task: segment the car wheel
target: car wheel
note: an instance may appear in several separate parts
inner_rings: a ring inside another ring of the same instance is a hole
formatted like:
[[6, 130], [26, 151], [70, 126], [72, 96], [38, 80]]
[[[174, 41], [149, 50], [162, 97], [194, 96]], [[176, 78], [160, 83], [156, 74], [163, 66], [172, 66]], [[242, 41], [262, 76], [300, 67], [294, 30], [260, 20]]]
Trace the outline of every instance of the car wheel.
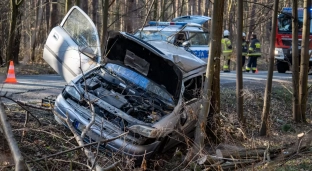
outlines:
[[289, 67], [287, 63], [285, 62], [278, 62], [277, 65], [277, 69], [278, 73], [286, 73], [287, 70], [289, 70]]

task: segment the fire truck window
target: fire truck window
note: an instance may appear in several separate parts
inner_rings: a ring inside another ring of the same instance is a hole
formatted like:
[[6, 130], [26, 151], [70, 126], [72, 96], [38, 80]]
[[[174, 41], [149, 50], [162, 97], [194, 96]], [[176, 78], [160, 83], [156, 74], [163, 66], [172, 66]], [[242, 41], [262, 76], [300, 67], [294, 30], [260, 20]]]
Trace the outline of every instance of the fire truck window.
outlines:
[[[282, 17], [284, 18], [279, 18], [278, 21], [278, 31], [281, 32], [291, 32], [292, 30], [292, 19], [287, 17]], [[303, 23], [303, 18], [301, 17], [299, 17], [298, 24], [298, 29], [300, 33], [302, 31]]]

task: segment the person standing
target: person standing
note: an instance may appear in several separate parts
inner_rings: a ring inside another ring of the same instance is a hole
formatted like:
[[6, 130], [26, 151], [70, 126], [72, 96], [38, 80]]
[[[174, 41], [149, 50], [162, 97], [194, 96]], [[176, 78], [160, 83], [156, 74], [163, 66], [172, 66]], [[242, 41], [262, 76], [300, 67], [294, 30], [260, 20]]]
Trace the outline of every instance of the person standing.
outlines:
[[242, 33], [242, 71], [244, 71], [244, 68], [246, 67], [244, 67], [246, 59], [247, 53], [248, 53], [248, 49], [246, 39], [246, 34], [244, 33]]
[[230, 32], [228, 30], [224, 30], [223, 35], [223, 37], [221, 41], [222, 51], [222, 55], [224, 60], [223, 71], [226, 72], [230, 72], [230, 62], [231, 62], [230, 60], [232, 52], [232, 47], [231, 42], [229, 38]]
[[257, 58], [260, 57], [261, 57], [261, 46], [260, 42], [257, 38], [256, 34], [253, 33], [252, 36], [248, 51], [248, 63], [246, 67], [246, 72], [249, 72], [251, 69], [253, 73], [256, 73], [257, 69]]

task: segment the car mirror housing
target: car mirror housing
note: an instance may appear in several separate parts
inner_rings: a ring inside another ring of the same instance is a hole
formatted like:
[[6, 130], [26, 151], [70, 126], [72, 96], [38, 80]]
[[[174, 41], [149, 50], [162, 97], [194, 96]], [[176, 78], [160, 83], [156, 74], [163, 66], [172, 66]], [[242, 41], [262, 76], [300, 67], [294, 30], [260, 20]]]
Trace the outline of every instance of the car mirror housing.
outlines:
[[182, 43], [182, 45], [185, 49], [186, 48], [190, 47], [190, 42], [188, 41], [186, 41]]

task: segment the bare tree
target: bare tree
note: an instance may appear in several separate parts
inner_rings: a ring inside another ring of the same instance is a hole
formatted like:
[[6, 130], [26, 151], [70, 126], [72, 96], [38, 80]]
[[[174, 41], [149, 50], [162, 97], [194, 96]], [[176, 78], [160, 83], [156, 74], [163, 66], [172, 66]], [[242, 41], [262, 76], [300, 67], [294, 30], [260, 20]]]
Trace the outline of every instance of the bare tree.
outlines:
[[202, 102], [200, 111], [195, 132], [195, 144], [189, 152], [187, 159], [189, 160], [191, 156], [201, 151], [204, 147], [204, 140], [206, 136], [207, 138], [205, 127], [206, 129], [208, 114], [212, 111], [211, 105], [211, 101], [213, 94], [213, 84], [218, 85], [212, 81], [215, 81], [214, 77], [219, 74], [219, 69], [215, 70], [216, 68], [216, 64], [220, 62], [217, 60], [221, 54], [221, 48], [222, 28], [223, 14], [224, 4], [224, 0], [219, 0], [214, 2], [213, 7], [213, 11], [212, 22], [211, 33], [215, 33], [211, 37], [210, 44], [210, 48], [208, 61], [203, 92], [202, 97]]
[[6, 61], [12, 60], [13, 58], [13, 44], [15, 36], [16, 25], [17, 23], [18, 15], [19, 11], [18, 10], [19, 6], [23, 3], [23, 0], [18, 1], [18, 2], [15, 0], [10, 0], [11, 15], [10, 18], [10, 26], [8, 38], [8, 43], [6, 57]]
[[49, 23], [51, 24], [49, 24], [50, 28], [49, 26], [48, 31], [52, 30], [52, 28], [56, 26], [58, 21], [57, 13], [58, 9], [57, 10], [58, 5], [57, 7], [57, 1], [59, 0], [51, 0], [50, 16], [50, 18], [48, 19], [50, 19]]
[[237, 24], [237, 38], [236, 43], [237, 41], [236, 48], [236, 55], [237, 61], [236, 66], [237, 70], [236, 79], [237, 79], [236, 84], [236, 91], [237, 107], [237, 111], [238, 117], [240, 122], [244, 122], [243, 109], [243, 86], [242, 69], [241, 71], [242, 65], [242, 41], [241, 37], [243, 30], [243, 0], [238, 0], [237, 15], [238, 13]]
[[299, 63], [298, 44], [298, 4], [297, 0], [292, 0], [293, 5], [292, 14], [293, 18], [292, 23], [292, 67], [292, 77], [293, 91], [292, 95], [293, 111], [293, 118], [296, 122], [300, 122], [302, 120], [301, 115], [299, 101]]
[[126, 9], [127, 15], [125, 21], [125, 31], [128, 32], [132, 33], [133, 31], [135, 20], [134, 19], [134, 13], [133, 11], [136, 7], [136, 1], [134, 0], [127, 0], [126, 3]]
[[301, 119], [304, 123], [306, 120], [306, 110], [307, 106], [308, 88], [308, 81], [309, 61], [310, 56], [309, 53], [309, 46], [310, 42], [309, 38], [310, 32], [310, 16], [311, 0], [304, 0], [304, 7], [303, 28], [302, 34], [301, 55], [300, 73], [299, 90], [299, 103], [301, 106]]
[[[271, 99], [272, 83], [273, 75], [274, 61], [274, 57], [275, 41], [276, 33], [275, 31], [271, 31], [270, 44], [269, 64], [269, 65], [267, 77], [265, 93], [264, 98], [264, 102], [263, 111], [261, 119], [260, 134], [260, 136], [263, 136], [267, 134], [268, 120], [269, 116]], [[272, 30], [275, 30], [277, 26], [277, 20], [278, 6], [279, 0], [275, 0], [274, 3], [274, 11], [272, 17]]]
[[34, 62], [35, 62], [35, 54], [36, 54], [35, 52], [38, 36], [41, 29], [42, 24], [43, 12], [43, 0], [37, 0], [37, 4], [36, 5], [37, 9], [36, 14], [36, 22], [35, 26], [33, 30], [32, 36], [31, 40], [32, 38], [31, 51], [31, 61]]
[[105, 53], [106, 39], [107, 32], [108, 16], [109, 0], [102, 0], [102, 10], [103, 14], [102, 23], [103, 23], [101, 36], [101, 47], [102, 45], [101, 49], [103, 54]]

